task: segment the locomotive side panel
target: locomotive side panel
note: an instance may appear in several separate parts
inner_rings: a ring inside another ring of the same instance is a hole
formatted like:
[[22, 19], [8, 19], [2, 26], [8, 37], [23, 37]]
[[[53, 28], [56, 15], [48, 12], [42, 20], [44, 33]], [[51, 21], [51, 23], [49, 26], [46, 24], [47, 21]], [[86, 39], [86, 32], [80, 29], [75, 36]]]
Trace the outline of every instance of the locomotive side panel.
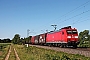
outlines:
[[[46, 43], [62, 43], [66, 42], [65, 37], [64, 39], [65, 35], [64, 33], [62, 36], [62, 31], [57, 31], [59, 32], [48, 33], [47, 36]], [[64, 31], [63, 30], [63, 32], [64, 32]]]
[[61, 43], [68, 43], [67, 38], [66, 29], [62, 29], [61, 34]]

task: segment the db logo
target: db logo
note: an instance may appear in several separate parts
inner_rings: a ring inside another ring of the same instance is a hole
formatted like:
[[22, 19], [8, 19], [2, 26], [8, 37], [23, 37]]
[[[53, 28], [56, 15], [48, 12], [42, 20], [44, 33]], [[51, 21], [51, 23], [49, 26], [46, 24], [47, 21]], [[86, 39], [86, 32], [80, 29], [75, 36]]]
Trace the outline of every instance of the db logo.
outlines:
[[54, 38], [54, 37], [55, 36], [51, 37]]

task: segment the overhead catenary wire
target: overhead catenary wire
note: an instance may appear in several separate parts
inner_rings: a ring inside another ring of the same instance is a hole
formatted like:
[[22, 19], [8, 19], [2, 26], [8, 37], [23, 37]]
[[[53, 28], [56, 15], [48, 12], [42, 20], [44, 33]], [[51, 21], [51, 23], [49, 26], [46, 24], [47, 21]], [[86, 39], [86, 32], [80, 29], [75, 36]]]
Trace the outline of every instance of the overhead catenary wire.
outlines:
[[87, 3], [88, 4], [90, 1], [90, 0], [89, 0], [83, 4], [79, 6], [74, 9], [73, 9], [60, 17], [65, 17], [69, 14], [75, 11], [76, 10], [82, 8], [80, 7], [85, 7]]
[[[67, 18], [65, 17], [69, 16], [70, 13], [76, 13], [74, 12], [82, 8], [85, 8], [87, 4], [88, 5], [90, 2], [90, 0], [87, 1], [81, 5], [72, 10], [61, 16], [61, 17], [59, 20], [61, 21], [57, 23], [59, 23], [62, 24], [67, 21], [77, 17], [86, 13], [90, 11], [90, 10], [85, 11], [81, 10], [84, 12], [81, 12], [81, 13], [74, 16], [68, 18], [63, 20], [61, 19], [63, 17]], [[74, 20], [73, 21], [74, 23]]]
[[74, 25], [80, 23], [90, 20], [90, 19], [84, 19], [86, 20], [79, 21], [76, 23], [74, 23]]
[[[84, 18], [83, 17], [81, 17], [81, 18], [77, 20], [74, 22], [73, 21], [73, 25], [74, 25], [85, 20], [80, 20]], [[85, 21], [88, 19], [86, 18], [90, 17], [90, 16], [89, 16], [88, 16], [84, 19], [87, 19]]]
[[64, 22], [71, 19], [81, 15], [86, 13], [90, 11], [90, 10], [86, 10], [88, 11], [85, 11], [81, 13], [69, 18], [62, 21], [60, 22]]
[[[65, 22], [72, 19], [74, 21], [73, 18], [75, 18], [84, 15], [85, 13], [90, 12], [90, 10], [86, 10], [86, 11], [84, 11], [82, 10], [80, 11], [81, 13], [75, 15], [66, 19], [67, 16], [69, 16], [70, 14], [73, 13], [73, 12], [76, 13], [78, 9], [79, 10], [79, 9], [84, 8], [85, 9], [85, 7], [90, 3], [90, 0], [87, 1], [81, 5], [77, 7], [75, 9], [73, 9], [72, 10], [61, 16], [61, 15], [59, 20], [62, 20], [60, 22], [57, 23], [62, 24]], [[88, 19], [85, 19], [85, 20], [80, 21], [81, 22], [87, 21]], [[76, 20], [75, 23], [73, 23], [74, 25], [80, 22], [79, 21], [76, 23]], [[64, 20], [62, 19], [61, 18], [65, 17]], [[81, 11], [83, 11], [82, 13]], [[56, 24], [56, 23], [54, 22]], [[75, 12], [76, 11], [76, 12]], [[58, 25], [58, 24], [57, 25]]]

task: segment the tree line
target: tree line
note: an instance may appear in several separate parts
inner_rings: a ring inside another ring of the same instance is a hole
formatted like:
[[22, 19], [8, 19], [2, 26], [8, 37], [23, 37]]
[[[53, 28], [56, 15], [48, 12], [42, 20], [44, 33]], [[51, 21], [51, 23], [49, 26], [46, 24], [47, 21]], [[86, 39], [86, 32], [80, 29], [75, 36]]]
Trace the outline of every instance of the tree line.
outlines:
[[31, 40], [31, 37], [33, 36], [31, 36], [24, 38], [20, 38], [20, 35], [18, 34], [16, 34], [12, 40], [11, 42], [15, 44], [27, 44], [25, 43], [29, 44]]
[[8, 37], [7, 39], [0, 39], [0, 43], [11, 43], [11, 41]]

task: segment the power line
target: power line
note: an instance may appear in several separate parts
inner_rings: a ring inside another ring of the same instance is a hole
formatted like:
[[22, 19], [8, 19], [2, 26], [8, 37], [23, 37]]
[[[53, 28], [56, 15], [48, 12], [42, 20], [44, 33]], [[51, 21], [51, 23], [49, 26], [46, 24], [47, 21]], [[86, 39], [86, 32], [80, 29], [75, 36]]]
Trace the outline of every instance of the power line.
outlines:
[[[80, 20], [78, 20], [74, 22], [73, 23], [74, 26], [76, 24], [83, 21], [83, 20], [78, 19]], [[87, 18], [90, 17], [90, 16], [87, 16]], [[81, 18], [82, 18], [82, 17], [81, 16]], [[87, 20], [87, 19], [86, 18], [86, 20]]]
[[88, 1], [81, 5], [72, 10], [61, 16], [62, 17], [74, 11], [83, 6], [86, 7], [84, 6], [90, 2], [90, 0], [88, 0]]
[[[85, 8], [86, 4], [88, 4], [90, 1], [90, 0], [88, 0], [88, 1], [81, 5], [72, 10], [61, 16], [61, 17], [65, 17], [70, 13], [74, 12], [79, 9], [83, 7]], [[62, 23], [66, 21], [76, 17], [85, 13], [89, 11], [88, 10], [86, 11], [85, 11], [81, 13], [69, 18], [62, 21], [59, 23]], [[59, 20], [60, 20], [60, 19], [59, 18]]]
[[81, 13], [69, 18], [62, 21], [63, 22], [64, 22], [71, 19], [81, 15], [86, 13], [90, 11], [90, 10], [86, 10], [88, 11], [85, 11]]
[[[71, 13], [76, 11], [76, 10], [80, 9], [84, 7], [85, 8], [88, 3], [89, 5], [90, 1], [90, 0], [88, 0], [88, 1], [79, 6], [74, 9], [73, 9], [65, 14], [61, 16], [59, 20], [63, 17], [65, 17]], [[86, 10], [88, 11], [84, 11], [79, 14], [76, 15], [66, 19], [58, 23], [62, 23], [66, 21], [74, 18], [84, 14], [90, 11], [90, 10]], [[76, 24], [75, 22], [74, 24]], [[85, 21], [86, 21], [86, 20], [85, 19]]]
[[86, 19], [86, 20], [79, 21], [79, 22], [73, 24], [81, 23], [89, 20], [90, 20], [90, 19]]

